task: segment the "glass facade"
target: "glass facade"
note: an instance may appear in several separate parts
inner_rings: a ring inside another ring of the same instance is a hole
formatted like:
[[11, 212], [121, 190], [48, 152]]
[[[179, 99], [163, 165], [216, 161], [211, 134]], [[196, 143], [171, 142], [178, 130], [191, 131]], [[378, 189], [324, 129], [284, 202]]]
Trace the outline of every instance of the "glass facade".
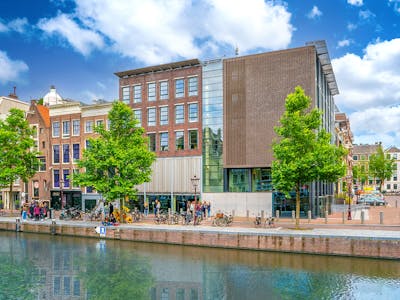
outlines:
[[214, 60], [212, 61], [204, 62], [203, 67], [202, 81], [203, 103], [202, 111], [203, 119], [203, 169], [203, 192], [224, 192], [223, 177], [223, 159], [222, 155], [223, 137], [223, 60]]

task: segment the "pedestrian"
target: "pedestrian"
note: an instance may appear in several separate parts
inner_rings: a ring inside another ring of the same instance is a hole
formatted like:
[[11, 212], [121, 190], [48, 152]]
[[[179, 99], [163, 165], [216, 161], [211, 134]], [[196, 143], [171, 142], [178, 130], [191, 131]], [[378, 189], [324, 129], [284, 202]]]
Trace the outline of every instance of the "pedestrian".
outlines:
[[207, 215], [209, 219], [211, 216], [211, 204], [209, 200], [207, 203]]
[[34, 208], [34, 215], [35, 221], [38, 221], [40, 216], [40, 208], [38, 203], [35, 203]]
[[145, 200], [144, 203], [144, 216], [147, 217], [148, 215], [149, 210], [149, 206], [148, 201]]
[[156, 205], [157, 217], [160, 213], [161, 209], [161, 204], [159, 200], [156, 200]]
[[114, 208], [112, 202], [110, 202], [109, 205], [109, 215], [111, 219], [113, 216]]

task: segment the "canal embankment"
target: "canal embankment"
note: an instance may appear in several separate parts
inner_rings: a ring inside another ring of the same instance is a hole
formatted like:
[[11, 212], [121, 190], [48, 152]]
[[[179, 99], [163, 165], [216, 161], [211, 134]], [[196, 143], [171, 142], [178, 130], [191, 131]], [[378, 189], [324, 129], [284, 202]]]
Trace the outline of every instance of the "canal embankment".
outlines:
[[170, 225], [160, 225], [145, 223], [123, 224], [116, 226], [102, 226], [100, 222], [66, 221], [55, 220], [31, 221], [21, 222], [19, 218], [11, 217], [1, 217], [0, 222], [0, 230], [15, 231], [71, 236], [121, 240], [140, 242], [169, 244], [206, 247], [225, 248], [296, 253], [361, 257], [389, 259], [400, 259], [400, 230], [373, 230], [356, 228], [354, 229], [337, 227], [333, 228], [306, 228], [299, 230], [281, 227], [265, 228], [226, 227]]

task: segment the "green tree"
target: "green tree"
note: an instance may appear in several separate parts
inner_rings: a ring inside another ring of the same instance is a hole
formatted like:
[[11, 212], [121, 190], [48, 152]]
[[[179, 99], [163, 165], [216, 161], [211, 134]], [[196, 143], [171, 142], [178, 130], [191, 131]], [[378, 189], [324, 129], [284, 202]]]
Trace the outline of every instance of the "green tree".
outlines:
[[285, 111], [280, 120], [281, 125], [274, 128], [280, 140], [274, 142], [273, 149], [275, 159], [272, 165], [272, 178], [274, 187], [278, 190], [287, 193], [294, 190], [296, 193], [296, 228], [299, 228], [300, 208], [300, 189], [303, 184], [310, 183], [316, 180], [322, 180], [330, 182], [335, 182], [339, 178], [343, 176], [345, 171], [344, 156], [347, 152], [342, 146], [338, 147], [330, 143], [330, 134], [320, 128], [321, 122], [321, 112], [316, 108], [309, 110], [311, 102], [310, 97], [306, 96], [302, 88], [298, 86], [295, 88], [295, 92], [288, 95], [285, 104]]
[[387, 157], [384, 152], [381, 144], [378, 148], [377, 153], [370, 156], [369, 163], [369, 171], [372, 176], [380, 181], [379, 186], [380, 191], [382, 191], [382, 185], [383, 185], [386, 178], [390, 178], [392, 176], [396, 166], [396, 163], [394, 158]]
[[364, 186], [368, 179], [368, 173], [367, 173], [365, 165], [354, 165], [352, 169], [353, 174], [353, 178], [355, 178], [357, 182], [361, 184], [361, 188], [362, 190]]
[[10, 194], [9, 205], [8, 209], [13, 209], [14, 205], [12, 195], [14, 182], [19, 179], [26, 183], [36, 172], [39, 165], [39, 160], [37, 157], [38, 152], [33, 150], [34, 145], [33, 134], [35, 134], [34, 130], [29, 125], [22, 110], [16, 109], [11, 109], [8, 115], [4, 121], [0, 120], [0, 144], [2, 147], [2, 153], [0, 157], [0, 187], [4, 188], [9, 187]]
[[150, 181], [151, 171], [151, 166], [155, 159], [155, 154], [148, 150], [147, 139], [144, 135], [144, 128], [136, 126], [138, 121], [134, 118], [133, 113], [129, 106], [119, 101], [115, 101], [109, 113], [110, 128], [107, 130], [102, 126], [97, 126], [94, 131], [100, 135], [96, 138], [89, 139], [89, 146], [83, 153], [82, 160], [78, 161], [78, 166], [86, 171], [74, 175], [72, 179], [75, 183], [84, 186], [91, 186], [104, 196], [108, 202], [118, 198], [120, 201], [121, 208], [125, 199], [136, 195], [137, 190], [134, 186]]

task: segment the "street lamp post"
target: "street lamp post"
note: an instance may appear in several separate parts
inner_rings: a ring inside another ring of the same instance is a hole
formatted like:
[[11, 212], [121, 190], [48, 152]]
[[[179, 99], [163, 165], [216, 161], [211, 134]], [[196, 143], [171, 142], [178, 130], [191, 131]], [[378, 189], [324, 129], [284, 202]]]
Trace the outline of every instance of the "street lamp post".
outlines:
[[351, 193], [351, 186], [352, 176], [348, 175], [350, 176], [346, 176], [348, 188], [347, 187], [349, 200], [348, 207], [348, 214], [347, 218], [348, 220], [352, 220], [351, 211], [351, 204], [352, 200]]
[[65, 208], [64, 207], [63, 202], [63, 187], [64, 181], [61, 177], [60, 182], [60, 195], [61, 209]]
[[195, 174], [193, 178], [191, 178], [191, 182], [194, 188], [194, 200], [196, 204], [197, 201], [197, 189], [199, 182], [200, 178], [197, 178], [197, 177]]

